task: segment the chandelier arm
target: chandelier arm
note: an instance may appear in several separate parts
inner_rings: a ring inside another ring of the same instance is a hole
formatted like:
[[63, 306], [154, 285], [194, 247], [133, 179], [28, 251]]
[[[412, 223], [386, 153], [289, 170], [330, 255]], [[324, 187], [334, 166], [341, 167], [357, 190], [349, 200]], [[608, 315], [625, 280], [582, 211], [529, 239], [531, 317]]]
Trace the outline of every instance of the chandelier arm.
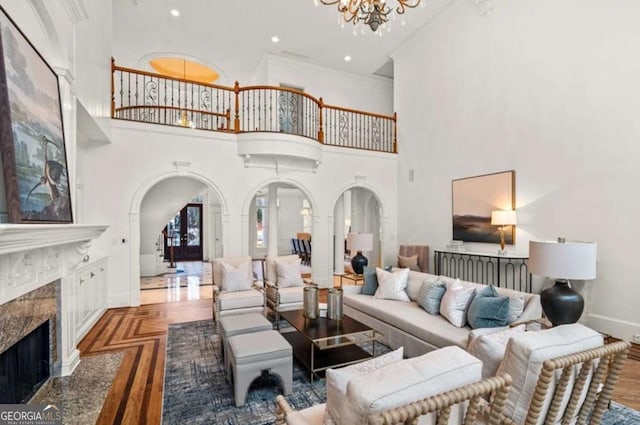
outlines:
[[415, 0], [415, 3], [410, 3], [410, 0], [396, 0], [398, 1], [398, 5], [395, 11], [399, 14], [404, 14], [406, 10], [404, 9], [407, 8], [416, 8], [423, 1], [421, 0]]

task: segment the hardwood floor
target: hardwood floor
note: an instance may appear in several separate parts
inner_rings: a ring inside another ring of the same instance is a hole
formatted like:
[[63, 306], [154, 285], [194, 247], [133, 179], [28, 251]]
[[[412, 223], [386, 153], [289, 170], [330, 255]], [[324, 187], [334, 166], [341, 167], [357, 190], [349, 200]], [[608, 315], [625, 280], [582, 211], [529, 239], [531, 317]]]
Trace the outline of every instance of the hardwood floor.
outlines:
[[79, 345], [83, 357], [111, 351], [123, 351], [125, 355], [120, 368], [105, 401], [97, 424], [144, 424], [155, 425], [161, 423], [162, 402], [167, 331], [169, 324], [198, 320], [212, 320], [212, 299], [146, 305], [134, 308], [109, 309]]
[[[97, 424], [143, 424], [156, 425], [161, 423], [164, 370], [168, 324], [173, 323], [212, 319], [212, 299], [204, 300], [145, 305], [134, 308], [122, 308], [109, 310], [83, 340], [79, 346], [83, 357], [111, 351], [121, 351], [125, 353], [123, 361], [105, 402]], [[640, 411], [640, 361], [628, 360], [614, 394], [614, 400]]]

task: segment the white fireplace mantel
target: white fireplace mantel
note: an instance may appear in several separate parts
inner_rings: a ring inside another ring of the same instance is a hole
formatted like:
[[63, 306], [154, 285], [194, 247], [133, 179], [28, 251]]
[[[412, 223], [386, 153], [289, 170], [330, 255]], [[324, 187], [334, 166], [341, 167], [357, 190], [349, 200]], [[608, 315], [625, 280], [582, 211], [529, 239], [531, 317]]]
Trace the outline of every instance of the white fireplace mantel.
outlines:
[[0, 224], [0, 256], [11, 253], [31, 250], [79, 242], [83, 242], [98, 238], [106, 229], [109, 226], [101, 225], [84, 225], [70, 224], [66, 225], [54, 224], [44, 224], [40, 225], [30, 224]]
[[87, 254], [91, 240], [96, 239], [106, 230], [107, 226], [101, 225], [82, 225], [70, 224], [66, 225], [48, 224], [39, 225], [31, 224], [0, 224], [0, 304], [4, 303], [35, 289], [52, 281], [66, 276], [77, 266], [88, 259]]

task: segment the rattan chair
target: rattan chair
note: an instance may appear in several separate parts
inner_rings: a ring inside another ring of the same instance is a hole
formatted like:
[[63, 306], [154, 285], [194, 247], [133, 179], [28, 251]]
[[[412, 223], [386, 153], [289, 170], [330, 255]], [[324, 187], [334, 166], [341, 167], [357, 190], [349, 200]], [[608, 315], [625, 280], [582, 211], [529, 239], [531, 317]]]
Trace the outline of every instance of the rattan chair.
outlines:
[[[424, 415], [433, 414], [438, 424], [449, 424], [452, 408], [457, 405], [468, 402], [468, 406], [460, 422], [466, 425], [479, 424], [498, 425], [503, 417], [503, 410], [506, 397], [510, 388], [511, 379], [509, 375], [488, 378], [419, 400], [385, 411], [369, 415], [367, 424], [374, 425], [384, 425], [405, 424], [417, 425], [420, 417]], [[297, 412], [289, 405], [284, 397], [280, 395], [276, 397], [276, 425], [309, 425], [316, 422], [307, 421], [303, 413]], [[490, 403], [486, 403], [486, 399], [491, 399]]]

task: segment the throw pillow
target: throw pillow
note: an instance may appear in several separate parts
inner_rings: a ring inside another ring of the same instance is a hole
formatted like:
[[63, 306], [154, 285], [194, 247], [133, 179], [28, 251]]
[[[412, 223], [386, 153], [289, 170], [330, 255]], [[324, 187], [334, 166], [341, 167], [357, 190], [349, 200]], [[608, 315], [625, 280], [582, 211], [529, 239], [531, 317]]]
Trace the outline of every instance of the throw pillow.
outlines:
[[284, 287], [303, 286], [304, 284], [300, 271], [300, 259], [292, 262], [275, 260], [276, 267], [277, 273], [277, 285], [280, 287]]
[[452, 283], [448, 284], [440, 305], [440, 314], [448, 320], [452, 324], [457, 327], [463, 327], [466, 323], [466, 310], [475, 292], [475, 287], [464, 287], [458, 278]]
[[394, 351], [378, 357], [356, 364], [336, 369], [326, 369], [326, 386], [327, 400], [324, 417], [324, 423], [330, 423], [341, 424], [341, 413], [349, 405], [345, 405], [346, 401], [347, 384], [352, 377], [366, 374], [372, 371], [393, 363], [400, 362], [403, 358], [403, 346]]
[[509, 309], [509, 314], [508, 323], [512, 323], [518, 319], [522, 314], [524, 310], [524, 303], [525, 305], [524, 295], [519, 295], [515, 296], [510, 296]]
[[398, 267], [401, 268], [408, 268], [413, 271], [421, 272], [421, 271], [417, 263], [418, 257], [417, 253], [416, 255], [410, 256], [411, 257], [406, 257], [398, 255], [397, 257], [398, 261]]
[[493, 286], [488, 286], [477, 293], [469, 305], [467, 315], [467, 320], [471, 328], [483, 328], [503, 326], [508, 324], [510, 309], [510, 301], [508, 297], [499, 297]]
[[378, 298], [405, 301], [409, 302], [410, 300], [405, 290], [409, 273], [409, 269], [399, 269], [392, 272], [388, 272], [380, 268], [376, 268], [376, 272], [378, 283], [378, 288], [374, 294], [374, 298]]
[[505, 354], [507, 342], [514, 334], [520, 333], [525, 331], [525, 325], [523, 324], [497, 332], [485, 334], [472, 339], [467, 347], [467, 351], [479, 359], [483, 361], [482, 377], [485, 378], [495, 376], [497, 370]]
[[[362, 295], [374, 295], [378, 287], [378, 282], [376, 274], [376, 268], [372, 267], [364, 266], [363, 271], [364, 282], [362, 290]], [[386, 271], [391, 271], [391, 266], [388, 266], [383, 269]]]
[[446, 290], [445, 284], [439, 281], [433, 282], [425, 281], [422, 285], [418, 294], [416, 301], [424, 310], [433, 315], [439, 314], [440, 306], [442, 298]]
[[242, 262], [235, 266], [225, 262], [221, 262], [222, 272], [222, 277], [221, 290], [224, 292], [233, 292], [251, 289], [253, 281], [252, 277], [250, 260]]

